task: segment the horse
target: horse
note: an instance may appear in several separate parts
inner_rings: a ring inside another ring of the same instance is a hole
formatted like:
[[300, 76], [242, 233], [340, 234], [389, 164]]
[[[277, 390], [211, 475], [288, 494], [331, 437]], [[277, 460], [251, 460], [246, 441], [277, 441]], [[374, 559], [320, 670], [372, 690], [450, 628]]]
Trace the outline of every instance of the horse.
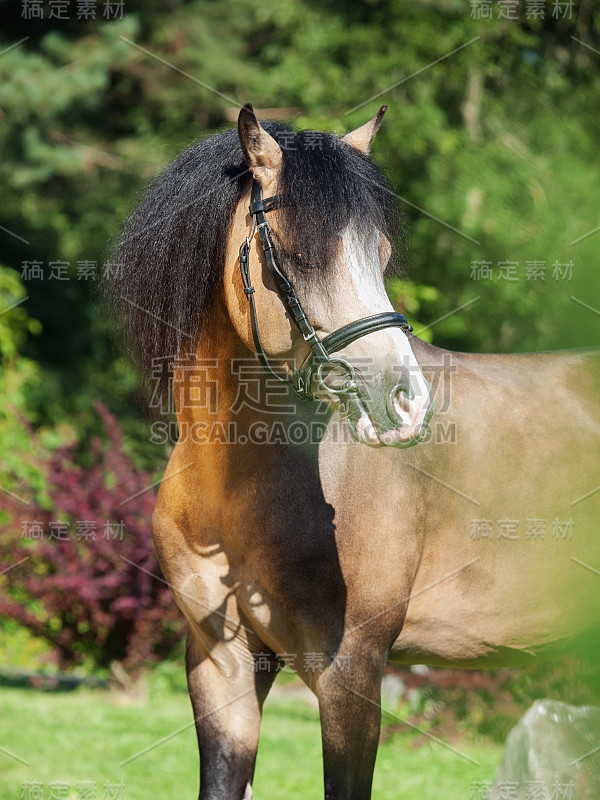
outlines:
[[343, 137], [259, 121], [249, 103], [239, 111], [238, 126], [193, 145], [153, 182], [118, 236], [107, 290], [156, 406], [173, 399], [178, 432], [159, 491], [151, 526], [159, 564], [188, 623], [186, 670], [200, 753], [200, 800], [251, 800], [262, 707], [277, 672], [287, 664], [317, 696], [321, 723], [325, 797], [329, 800], [369, 799], [381, 720], [381, 680], [386, 662], [474, 668], [519, 664], [569, 651], [575, 642], [597, 641], [600, 554], [594, 524], [599, 511], [600, 357], [587, 351], [509, 355], [479, 355], [447, 351], [420, 340], [388, 300], [383, 279], [397, 266], [398, 216], [392, 192], [368, 153], [385, 111]]

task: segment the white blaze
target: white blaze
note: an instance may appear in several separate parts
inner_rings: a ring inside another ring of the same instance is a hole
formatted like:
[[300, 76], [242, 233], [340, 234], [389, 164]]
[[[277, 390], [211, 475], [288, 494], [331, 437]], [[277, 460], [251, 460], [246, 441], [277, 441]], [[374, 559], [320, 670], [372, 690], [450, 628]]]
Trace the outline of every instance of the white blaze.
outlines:
[[[374, 226], [367, 235], [363, 232], [359, 235], [355, 226], [350, 224], [342, 234], [344, 266], [351, 281], [353, 294], [365, 310], [359, 312], [357, 318], [394, 310], [385, 290], [379, 253], [380, 233]], [[429, 389], [405, 333], [399, 328], [391, 327], [375, 334], [371, 334], [365, 342], [372, 338], [374, 354], [385, 352], [391, 356], [392, 364], [407, 368], [414, 397], [412, 404], [415, 412], [422, 412], [423, 418], [430, 404]], [[402, 376], [398, 373], [399, 381]]]

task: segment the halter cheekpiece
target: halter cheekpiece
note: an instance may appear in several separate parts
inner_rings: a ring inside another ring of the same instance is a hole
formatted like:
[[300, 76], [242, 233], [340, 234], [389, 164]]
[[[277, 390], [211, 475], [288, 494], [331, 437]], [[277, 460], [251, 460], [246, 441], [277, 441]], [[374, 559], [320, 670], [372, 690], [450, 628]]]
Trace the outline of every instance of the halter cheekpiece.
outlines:
[[[252, 186], [250, 212], [253, 221], [250, 234], [241, 245], [239, 255], [240, 267], [244, 288], [250, 307], [252, 333], [257, 355], [263, 367], [280, 381], [290, 383], [299, 397], [305, 400], [315, 400], [312, 390], [315, 375], [320, 386], [329, 392], [338, 396], [346, 396], [358, 393], [355, 370], [347, 360], [332, 355], [363, 336], [390, 327], [400, 327], [405, 333], [414, 330], [402, 314], [395, 312], [384, 312], [354, 321], [338, 329], [322, 339], [317, 335], [281, 265], [265, 214], [284, 205], [284, 198], [277, 196], [263, 199], [261, 186], [255, 179]], [[292, 376], [283, 375], [273, 369], [264, 350], [260, 337], [254, 292], [250, 276], [249, 260], [250, 244], [257, 230], [269, 272], [273, 279], [284, 306], [311, 349], [299, 368], [295, 369]], [[343, 382], [337, 386], [326, 382], [337, 373]]]

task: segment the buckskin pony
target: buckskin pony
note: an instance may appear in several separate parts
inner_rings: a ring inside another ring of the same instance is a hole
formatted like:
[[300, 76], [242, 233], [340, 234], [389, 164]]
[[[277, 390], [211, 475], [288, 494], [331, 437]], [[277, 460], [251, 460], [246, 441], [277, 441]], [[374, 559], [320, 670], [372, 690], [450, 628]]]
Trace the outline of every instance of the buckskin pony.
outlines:
[[122, 316], [133, 354], [155, 393], [173, 392], [179, 434], [160, 488], [152, 525], [158, 559], [189, 626], [186, 665], [200, 752], [200, 799], [251, 799], [262, 706], [278, 670], [287, 662], [316, 694], [320, 709], [326, 799], [369, 799], [380, 726], [380, 685], [385, 662], [491, 668], [567, 651], [575, 643], [597, 641], [600, 555], [595, 525], [599, 510], [600, 362], [597, 352], [484, 356], [451, 352], [421, 342], [387, 299], [383, 278], [396, 262], [397, 218], [393, 194], [367, 154], [386, 107], [369, 122], [342, 138], [312, 131], [294, 132], [279, 123], [260, 124], [249, 104], [240, 109], [238, 129], [222, 132], [194, 145], [154, 180], [117, 240], [108, 291]]

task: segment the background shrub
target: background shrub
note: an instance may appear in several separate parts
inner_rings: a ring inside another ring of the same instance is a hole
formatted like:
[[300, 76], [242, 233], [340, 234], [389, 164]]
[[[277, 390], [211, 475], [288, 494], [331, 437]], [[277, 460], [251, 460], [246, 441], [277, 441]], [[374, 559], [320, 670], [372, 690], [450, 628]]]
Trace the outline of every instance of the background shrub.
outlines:
[[13, 619], [50, 644], [60, 668], [90, 661], [94, 667], [106, 668], [114, 661], [121, 662], [126, 669], [136, 673], [146, 664], [169, 654], [180, 640], [185, 626], [160, 570], [152, 546], [150, 520], [155, 501], [156, 477], [136, 467], [124, 450], [117, 419], [99, 403], [95, 408], [103, 423], [107, 441], [93, 438], [88, 453], [78, 454], [76, 444], [59, 447], [49, 455], [44, 465], [48, 489], [49, 507], [24, 494], [20, 500], [14, 492], [7, 496], [0, 551], [0, 614]]

